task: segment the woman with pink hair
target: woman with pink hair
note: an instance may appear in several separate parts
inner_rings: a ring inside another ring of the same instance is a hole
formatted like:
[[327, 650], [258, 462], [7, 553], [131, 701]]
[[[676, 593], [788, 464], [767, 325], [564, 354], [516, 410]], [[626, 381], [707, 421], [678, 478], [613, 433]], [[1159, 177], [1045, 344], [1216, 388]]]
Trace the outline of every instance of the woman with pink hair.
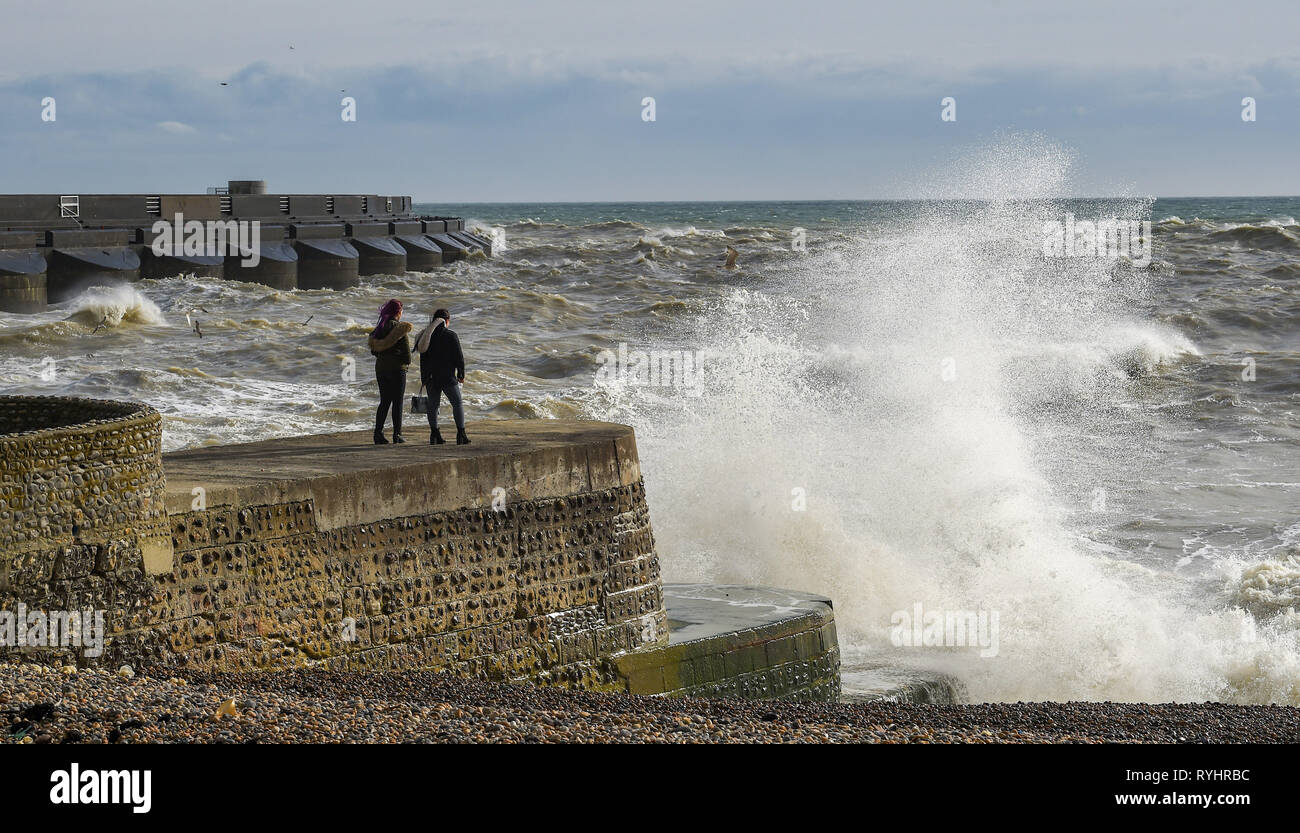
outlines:
[[413, 325], [402, 321], [402, 303], [396, 299], [391, 299], [380, 308], [378, 324], [369, 334], [369, 347], [376, 360], [376, 375], [381, 399], [375, 417], [374, 440], [375, 444], [388, 444], [382, 430], [390, 408], [392, 413], [394, 443], [405, 443], [401, 431], [407, 369], [412, 359], [408, 337]]

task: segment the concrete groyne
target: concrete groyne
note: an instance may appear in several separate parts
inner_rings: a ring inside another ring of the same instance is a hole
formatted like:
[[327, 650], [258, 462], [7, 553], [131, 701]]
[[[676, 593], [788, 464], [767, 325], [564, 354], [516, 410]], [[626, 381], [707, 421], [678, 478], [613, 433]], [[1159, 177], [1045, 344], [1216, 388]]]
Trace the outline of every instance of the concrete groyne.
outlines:
[[102, 611], [106, 639], [96, 653], [73, 641], [0, 645], [0, 654], [53, 665], [129, 666], [150, 674], [314, 668], [349, 671], [431, 668], [459, 676], [631, 693], [832, 699], [838, 694], [839, 655], [830, 600], [761, 588], [673, 587], [666, 602], [632, 428], [608, 423], [531, 420], [480, 422], [473, 446], [373, 445], [368, 432], [319, 435], [161, 454], [161, 419], [148, 406], [66, 398], [0, 397], [0, 611]]
[[[426, 216], [414, 213], [410, 196], [267, 194], [261, 182], [234, 181], [214, 194], [0, 195], [0, 312], [39, 312], [93, 285], [191, 274], [262, 283], [280, 289], [341, 289], [356, 285], [363, 276], [428, 270], [478, 252], [491, 255], [491, 242], [466, 231], [461, 218]], [[164, 251], [157, 243], [170, 226], [180, 226], [175, 235], [178, 245]], [[243, 252], [234, 249], [226, 236], [239, 233], [251, 236]]]

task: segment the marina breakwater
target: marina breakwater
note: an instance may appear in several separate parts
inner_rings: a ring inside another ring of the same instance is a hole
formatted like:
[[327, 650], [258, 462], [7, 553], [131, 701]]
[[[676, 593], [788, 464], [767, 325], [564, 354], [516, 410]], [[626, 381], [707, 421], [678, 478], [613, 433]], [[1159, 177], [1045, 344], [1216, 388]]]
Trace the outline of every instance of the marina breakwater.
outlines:
[[191, 274], [261, 283], [280, 289], [340, 289], [357, 285], [361, 276], [426, 271], [479, 252], [491, 256], [492, 242], [466, 231], [463, 219], [415, 214], [410, 196], [268, 194], [262, 181], [233, 181], [213, 194], [0, 195], [0, 312], [39, 312], [93, 285]]
[[0, 654], [45, 664], [132, 668], [143, 673], [255, 671], [311, 667], [342, 671], [433, 668], [459, 676], [631, 693], [832, 699], [839, 694], [839, 656], [830, 601], [818, 597], [765, 589], [675, 585], [665, 595], [632, 428], [608, 423], [531, 420], [481, 422], [473, 446], [374, 445], [366, 431], [319, 435], [160, 454], [161, 417], [145, 405], [54, 397], [0, 397], [0, 611], [101, 611], [106, 637], [101, 651], [88, 652], [73, 639], [8, 641]]

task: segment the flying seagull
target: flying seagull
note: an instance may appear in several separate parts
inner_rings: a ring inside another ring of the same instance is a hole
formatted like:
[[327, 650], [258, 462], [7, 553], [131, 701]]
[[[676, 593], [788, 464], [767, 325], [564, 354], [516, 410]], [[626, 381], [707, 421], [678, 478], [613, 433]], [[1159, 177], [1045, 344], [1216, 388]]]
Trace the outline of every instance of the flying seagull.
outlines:
[[187, 324], [192, 326], [195, 333], [201, 338], [203, 335], [199, 326], [199, 321], [196, 315], [191, 321], [191, 313], [202, 312], [209, 315], [209, 311], [202, 307], [197, 306], [186, 311]]
[[96, 326], [92, 332], [92, 334], [97, 333], [99, 329], [105, 326], [108, 318], [106, 313], [103, 318]]

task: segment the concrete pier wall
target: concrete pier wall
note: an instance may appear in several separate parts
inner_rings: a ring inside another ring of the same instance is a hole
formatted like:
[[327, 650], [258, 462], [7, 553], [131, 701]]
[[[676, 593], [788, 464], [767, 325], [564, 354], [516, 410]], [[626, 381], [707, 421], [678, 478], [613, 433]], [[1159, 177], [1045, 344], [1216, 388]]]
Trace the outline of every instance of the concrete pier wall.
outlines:
[[30, 313], [43, 311], [47, 305], [48, 294], [46, 273], [48, 266], [44, 255], [35, 248], [38, 235], [34, 232], [0, 232], [0, 310], [13, 312]]
[[[0, 521], [0, 609], [104, 609], [111, 640], [101, 657], [88, 658], [72, 646], [27, 652], [27, 660], [137, 668], [267, 669], [303, 665], [348, 668], [438, 667], [458, 674], [617, 690], [619, 679], [608, 657], [668, 641], [657, 560], [631, 428], [603, 423], [485, 423], [470, 447], [374, 446], [366, 432], [296, 438], [159, 455], [160, 417], [150, 408], [129, 404], [26, 398], [0, 400], [0, 425], [7, 429], [4, 508]], [[112, 418], [62, 426], [79, 406], [86, 415]], [[93, 478], [71, 462], [94, 453]], [[152, 529], [147, 547], [135, 540]]]
[[0, 648], [0, 656], [61, 665], [130, 666], [153, 675], [180, 670], [269, 670], [307, 666], [349, 670], [431, 668], [472, 677], [645, 694], [827, 699], [838, 686], [839, 659], [830, 604], [817, 597], [751, 588], [671, 588], [667, 607], [632, 428], [608, 423], [531, 420], [478, 422], [472, 446], [373, 445], [369, 431], [302, 437], [160, 454], [161, 420], [147, 405], [22, 396], [0, 399], [0, 612], [103, 610], [108, 640], [101, 655], [74, 644]]
[[[342, 289], [357, 285], [362, 276], [430, 270], [479, 250], [490, 256], [492, 247], [480, 238], [462, 236], [465, 222], [458, 218], [433, 218], [413, 214], [410, 196], [266, 194], [263, 181], [232, 181], [223, 194], [137, 195], [0, 195], [0, 311], [32, 313], [74, 297], [90, 285], [190, 275], [251, 281], [282, 289]], [[186, 222], [259, 223], [260, 262], [219, 252], [155, 255], [152, 249], [156, 221], [173, 222], [179, 213]]]
[[831, 600], [823, 597], [772, 588], [726, 585], [665, 584], [664, 589], [665, 606], [669, 619], [670, 643], [617, 657], [614, 662], [629, 694], [833, 701], [840, 697], [840, 655]]
[[[131, 636], [131, 654], [151, 664], [177, 662], [187, 667], [241, 669], [313, 664], [342, 669], [437, 667], [459, 674], [593, 688], [618, 687], [607, 657], [668, 641], [656, 556], [631, 430], [601, 423], [559, 425], [531, 422], [485, 425], [475, 436], [479, 451], [448, 456], [442, 446], [376, 447], [364, 432], [183, 452], [165, 457], [176, 570], [157, 579], [156, 624]], [[194, 489], [206, 494], [206, 508], [195, 509]]]

